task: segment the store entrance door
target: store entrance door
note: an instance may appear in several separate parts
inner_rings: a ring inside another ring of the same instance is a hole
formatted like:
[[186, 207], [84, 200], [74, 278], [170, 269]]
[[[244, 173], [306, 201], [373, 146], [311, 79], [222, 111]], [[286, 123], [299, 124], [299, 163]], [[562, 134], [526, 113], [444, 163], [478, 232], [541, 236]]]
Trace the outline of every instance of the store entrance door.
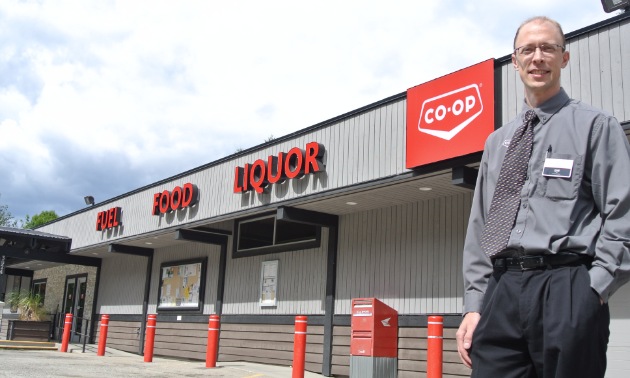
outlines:
[[75, 332], [85, 334], [88, 321], [83, 321], [84, 315], [84, 311], [87, 283], [87, 274], [83, 274], [79, 275], [67, 276], [66, 279], [63, 313], [63, 319], [66, 313], [73, 313], [73, 319], [72, 330], [74, 331], [71, 335], [70, 342], [81, 342], [81, 336], [74, 333]]

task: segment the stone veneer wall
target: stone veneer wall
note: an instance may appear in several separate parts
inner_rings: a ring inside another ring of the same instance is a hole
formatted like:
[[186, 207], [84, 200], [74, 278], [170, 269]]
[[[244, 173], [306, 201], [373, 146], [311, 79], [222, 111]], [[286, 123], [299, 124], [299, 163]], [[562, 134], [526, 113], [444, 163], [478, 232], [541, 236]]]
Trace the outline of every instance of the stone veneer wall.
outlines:
[[38, 270], [34, 272], [33, 280], [47, 278], [45, 302], [44, 300], [44, 306], [49, 313], [54, 313], [58, 310], [62, 312], [64, 290], [65, 288], [66, 276], [87, 273], [87, 278], [86, 299], [84, 313], [85, 317], [89, 318], [91, 314], [94, 296], [94, 291], [97, 267], [91, 267], [75, 265], [65, 265], [46, 269]]

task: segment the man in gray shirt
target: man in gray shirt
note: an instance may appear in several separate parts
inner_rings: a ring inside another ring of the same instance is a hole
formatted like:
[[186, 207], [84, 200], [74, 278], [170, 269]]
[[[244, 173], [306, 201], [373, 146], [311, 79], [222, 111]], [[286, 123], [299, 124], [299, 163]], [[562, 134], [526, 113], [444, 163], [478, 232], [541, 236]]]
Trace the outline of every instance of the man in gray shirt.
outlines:
[[604, 377], [610, 317], [607, 303], [611, 295], [630, 278], [630, 148], [626, 137], [617, 120], [606, 112], [569, 98], [560, 85], [560, 72], [569, 62], [564, 35], [558, 23], [545, 17], [537, 17], [524, 22], [515, 35], [512, 62], [525, 86], [525, 98], [521, 114], [487, 138], [479, 171], [464, 251], [465, 300], [463, 321], [457, 334], [458, 350], [464, 364], [473, 369], [472, 377]]

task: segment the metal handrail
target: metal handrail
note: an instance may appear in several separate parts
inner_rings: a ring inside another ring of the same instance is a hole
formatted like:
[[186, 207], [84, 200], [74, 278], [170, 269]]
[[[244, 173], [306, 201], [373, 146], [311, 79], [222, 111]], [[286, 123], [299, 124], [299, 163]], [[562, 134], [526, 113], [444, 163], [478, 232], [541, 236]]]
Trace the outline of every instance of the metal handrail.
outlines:
[[[87, 323], [85, 327], [85, 334], [74, 330], [74, 327], [71, 328], [71, 337], [73, 333], [78, 336], [83, 337], [83, 341], [82, 345], [83, 349], [83, 353], [85, 353], [85, 349], [87, 338], [89, 337], [91, 329], [91, 325], [90, 318], [77, 317], [73, 317], [73, 325], [75, 324], [75, 320]], [[62, 323], [54, 327], [58, 330], [57, 334], [59, 338], [63, 335], [64, 327], [65, 329], [65, 324], [64, 317], [60, 316], [58, 323]], [[81, 329], [83, 329], [83, 324], [81, 324]]]

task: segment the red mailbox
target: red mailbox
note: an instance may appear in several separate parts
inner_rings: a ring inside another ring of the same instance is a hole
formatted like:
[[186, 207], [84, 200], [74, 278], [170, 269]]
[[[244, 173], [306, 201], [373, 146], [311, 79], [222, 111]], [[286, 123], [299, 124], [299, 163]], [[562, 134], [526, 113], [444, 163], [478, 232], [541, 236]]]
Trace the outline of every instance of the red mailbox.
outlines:
[[351, 355], [356, 356], [385, 357], [397, 357], [398, 353], [397, 343], [398, 333], [398, 312], [375, 298], [360, 298], [352, 300], [351, 339]]

